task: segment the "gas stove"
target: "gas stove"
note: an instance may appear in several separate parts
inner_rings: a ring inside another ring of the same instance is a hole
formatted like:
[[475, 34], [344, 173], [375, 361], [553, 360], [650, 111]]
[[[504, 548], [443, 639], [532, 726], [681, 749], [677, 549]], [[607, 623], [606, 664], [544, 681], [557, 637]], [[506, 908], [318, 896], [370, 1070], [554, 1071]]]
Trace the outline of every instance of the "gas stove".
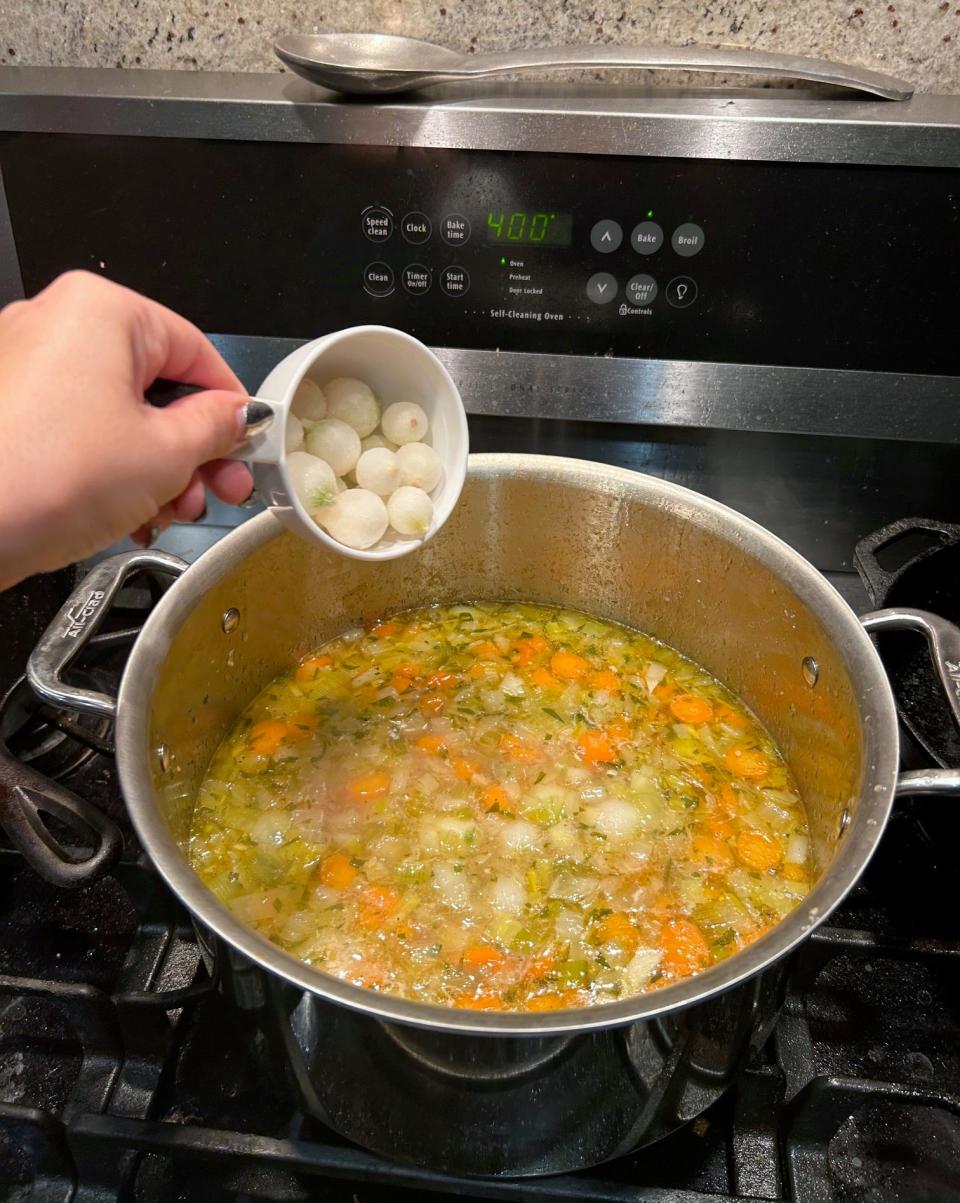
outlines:
[[[33, 292], [59, 271], [81, 265], [148, 292], [197, 320], [252, 391], [286, 352], [316, 332], [362, 320], [402, 326], [436, 347], [463, 391], [473, 448], [573, 455], [657, 474], [731, 504], [784, 538], [822, 570], [856, 610], [870, 607], [850, 564], [857, 538], [905, 513], [959, 520], [955, 303], [960, 265], [947, 254], [959, 228], [960, 100], [920, 96], [901, 104], [785, 92], [600, 93], [594, 87], [439, 90], [393, 104], [346, 103], [286, 77], [5, 69], [0, 75], [0, 302]], [[957, 821], [943, 801], [900, 802], [861, 884], [794, 957], [780, 1024], [732, 1089], [699, 1118], [663, 1141], [588, 1172], [528, 1180], [459, 1180], [391, 1163], [350, 1144], [303, 1113], [271, 1050], [271, 1030], [259, 1013], [227, 1002], [206, 973], [188, 916], [140, 852], [119, 794], [108, 729], [43, 710], [22, 685], [6, 696], [0, 731], [12, 753], [98, 807], [122, 828], [125, 854], [110, 876], [71, 892], [44, 884], [0, 834], [0, 1196], [44, 1200], [322, 1200], [375, 1203], [427, 1198], [668, 1203], [773, 1200], [795, 1203], [937, 1203], [960, 1195], [960, 932], [955, 899]], [[94, 686], [113, 680], [151, 597], [136, 596], [83, 664]], [[159, 545], [191, 561], [246, 515], [213, 503], [203, 524], [171, 529]]]

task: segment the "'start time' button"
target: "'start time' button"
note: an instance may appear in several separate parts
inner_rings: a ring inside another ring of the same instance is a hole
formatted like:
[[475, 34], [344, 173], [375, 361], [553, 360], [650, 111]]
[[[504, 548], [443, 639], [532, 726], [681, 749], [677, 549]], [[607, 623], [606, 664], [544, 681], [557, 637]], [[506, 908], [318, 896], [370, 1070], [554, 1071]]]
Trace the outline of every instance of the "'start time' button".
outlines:
[[394, 290], [394, 274], [392, 269], [388, 264], [381, 262], [374, 262], [367, 265], [363, 273], [363, 284], [366, 291], [374, 297], [383, 297], [389, 295]]
[[458, 297], [465, 295], [469, 289], [470, 279], [466, 269], [457, 265], [452, 265], [443, 269], [440, 276], [440, 287], [447, 296]]

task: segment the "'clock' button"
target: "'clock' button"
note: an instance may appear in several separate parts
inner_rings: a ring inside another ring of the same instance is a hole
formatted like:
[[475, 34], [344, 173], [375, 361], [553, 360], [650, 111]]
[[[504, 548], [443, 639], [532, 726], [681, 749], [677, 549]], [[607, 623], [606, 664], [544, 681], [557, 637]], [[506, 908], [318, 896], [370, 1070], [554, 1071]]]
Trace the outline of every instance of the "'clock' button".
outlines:
[[440, 288], [448, 297], [459, 297], [465, 295], [470, 288], [470, 279], [466, 269], [457, 265], [445, 267], [440, 275]]
[[631, 234], [631, 244], [635, 252], [645, 255], [653, 254], [661, 247], [664, 237], [662, 228], [656, 222], [646, 221], [636, 225]]
[[363, 286], [370, 295], [376, 297], [383, 297], [389, 295], [394, 290], [394, 272], [388, 264], [381, 262], [373, 262], [366, 266], [363, 273]]
[[674, 230], [671, 241], [673, 249], [677, 254], [683, 257], [692, 257], [702, 250], [705, 240], [704, 230], [694, 223], [683, 223]]
[[618, 285], [616, 280], [610, 273], [600, 272], [591, 276], [587, 282], [586, 293], [589, 300], [596, 304], [605, 304], [611, 302], [618, 293]]
[[622, 228], [617, 222], [610, 219], [604, 219], [599, 221], [591, 228], [590, 241], [594, 250], [603, 253], [609, 253], [618, 249], [622, 242], [623, 236]]
[[392, 235], [394, 226], [393, 215], [388, 209], [380, 207], [368, 207], [361, 215], [363, 233], [368, 240], [379, 243], [387, 241]]
[[432, 283], [432, 275], [429, 268], [421, 264], [411, 264], [403, 269], [401, 277], [404, 290], [413, 295], [423, 295], [429, 291]]
[[665, 295], [668, 303], [675, 308], [685, 308], [692, 304], [698, 296], [698, 288], [696, 283], [692, 278], [685, 276], [679, 276], [670, 281], [665, 290]]
[[657, 295], [658, 285], [652, 276], [644, 273], [640, 273], [630, 278], [626, 285], [625, 292], [630, 303], [635, 306], [645, 306], [651, 304]]
[[426, 215], [420, 212], [412, 212], [405, 215], [401, 220], [400, 227], [402, 235], [408, 243], [416, 245], [424, 243], [430, 238], [432, 231], [432, 223]]
[[463, 245], [469, 240], [471, 233], [471, 225], [468, 219], [461, 214], [453, 213], [444, 217], [440, 226], [440, 233], [442, 238], [448, 245], [455, 246]]

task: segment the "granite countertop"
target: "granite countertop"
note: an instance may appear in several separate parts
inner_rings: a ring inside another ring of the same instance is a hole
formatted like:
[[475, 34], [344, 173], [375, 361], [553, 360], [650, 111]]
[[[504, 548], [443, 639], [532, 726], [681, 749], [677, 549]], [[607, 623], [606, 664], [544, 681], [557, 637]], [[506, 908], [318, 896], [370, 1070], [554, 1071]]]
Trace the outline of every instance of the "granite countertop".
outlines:
[[[271, 48], [274, 38], [282, 33], [345, 30], [374, 30], [430, 39], [467, 52], [518, 46], [583, 42], [730, 45], [821, 57], [863, 66], [912, 80], [921, 91], [960, 92], [960, 0], [861, 0], [860, 4], [830, 0], [701, 0], [696, 4], [650, 0], [429, 0], [310, 0], [297, 4], [274, 0], [0, 0], [0, 64], [262, 71], [280, 70]], [[672, 74], [668, 82], [686, 82], [685, 77]]]

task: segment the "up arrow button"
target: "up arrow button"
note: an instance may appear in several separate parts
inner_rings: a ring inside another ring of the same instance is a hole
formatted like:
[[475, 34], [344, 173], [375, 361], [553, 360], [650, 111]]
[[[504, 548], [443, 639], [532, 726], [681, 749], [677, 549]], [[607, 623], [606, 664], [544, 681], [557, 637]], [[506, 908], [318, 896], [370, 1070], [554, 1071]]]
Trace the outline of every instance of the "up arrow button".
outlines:
[[611, 253], [620, 247], [623, 239], [623, 230], [617, 222], [609, 219], [604, 219], [596, 223], [591, 230], [590, 237], [591, 244], [596, 251], [603, 253]]

